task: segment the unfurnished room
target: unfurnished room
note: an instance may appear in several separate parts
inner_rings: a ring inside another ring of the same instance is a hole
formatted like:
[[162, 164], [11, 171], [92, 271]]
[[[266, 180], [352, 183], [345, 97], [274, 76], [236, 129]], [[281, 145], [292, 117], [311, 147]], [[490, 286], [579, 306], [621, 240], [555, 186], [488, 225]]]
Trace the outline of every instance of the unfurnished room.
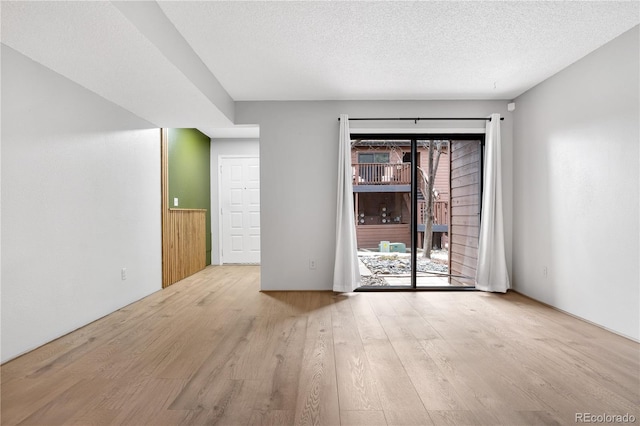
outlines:
[[0, 261], [0, 425], [510, 425], [633, 424], [640, 422], [640, 2], [626, 1], [0, 1], [1, 30]]

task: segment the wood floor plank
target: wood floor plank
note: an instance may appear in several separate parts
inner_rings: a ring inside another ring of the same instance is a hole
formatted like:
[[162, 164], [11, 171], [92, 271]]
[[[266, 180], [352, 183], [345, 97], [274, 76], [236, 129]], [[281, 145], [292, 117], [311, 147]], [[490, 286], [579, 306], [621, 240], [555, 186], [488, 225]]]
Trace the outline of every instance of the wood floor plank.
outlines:
[[[595, 350], [592, 345], [588, 345], [591, 349], [585, 351], [584, 346], [582, 350], [578, 350], [575, 346], [573, 342], [569, 342], [554, 340], [550, 347], [553, 348], [553, 355], [565, 359], [571, 359], [573, 363], [574, 369], [581, 371], [582, 375], [590, 378], [601, 386], [615, 394], [622, 395], [629, 395], [630, 401], [640, 407], [640, 395], [636, 394], [638, 383], [632, 377], [640, 377], [640, 371], [628, 362], [621, 362], [623, 368], [626, 363], [628, 369], [626, 371], [618, 368], [619, 364], [615, 363], [616, 357], [612, 354], [607, 355], [611, 362], [605, 366], [601, 364], [591, 355]], [[632, 374], [619, 374], [624, 372]]]
[[252, 410], [252, 415], [248, 424], [251, 426], [273, 426], [292, 425], [294, 413], [292, 411], [282, 410], [270, 410], [266, 411], [260, 410]]
[[428, 426], [433, 425], [431, 418], [425, 410], [420, 409], [418, 410], [405, 410], [401, 411], [393, 410], [384, 410], [388, 426]]
[[[537, 374], [541, 374], [554, 392], [555, 402], [551, 403], [551, 407], [565, 418], [573, 418], [574, 412], [612, 411], [640, 415], [639, 405], [635, 403], [639, 396], [640, 388], [628, 393], [621, 394], [607, 389], [608, 380], [602, 381], [584, 372], [584, 367], [576, 365], [576, 361], [565, 356], [558, 355], [557, 342], [553, 339], [528, 339], [518, 342], [518, 346], [529, 354], [527, 365]], [[506, 348], [512, 357], [517, 355], [512, 348]], [[541, 373], [543, 368], [554, 372], [555, 374]], [[523, 358], [520, 354], [517, 358]]]
[[383, 339], [387, 337], [386, 333], [379, 320], [378, 317], [367, 300], [364, 294], [358, 294], [354, 297], [348, 299], [350, 303], [354, 318], [356, 322], [360, 337], [363, 341], [369, 339]]
[[462, 410], [430, 410], [429, 415], [434, 425], [438, 426], [445, 425], [453, 426], [464, 425], [483, 425], [492, 426], [497, 424], [495, 423], [487, 423], [478, 418], [472, 411]]
[[55, 398], [50, 402], [34, 412], [26, 418], [18, 423], [21, 425], [53, 425], [62, 424], [70, 420], [87, 406], [98, 398], [102, 389], [106, 389], [111, 385], [107, 379], [83, 379], [72, 386]]
[[408, 294], [414, 294], [412, 293], [398, 292], [394, 292], [391, 297], [386, 299], [386, 301], [393, 310], [395, 312], [396, 316], [408, 319], [420, 316], [420, 312], [415, 309], [415, 308], [407, 297]]
[[[162, 379], [148, 378], [139, 383], [135, 383], [135, 380], [130, 380], [127, 385], [117, 386], [118, 392], [112, 395], [118, 401], [104, 401], [108, 404], [116, 403], [118, 407], [115, 411], [119, 412], [118, 416], [113, 419], [111, 423], [127, 425], [144, 424], [157, 413], [166, 412], [170, 403], [181, 390], [184, 386], [186, 380], [174, 379]], [[72, 418], [72, 421], [88, 418], [96, 409], [90, 405], [85, 410], [81, 410], [77, 415]]]
[[247, 345], [247, 340], [245, 339], [254, 325], [255, 317], [239, 317], [236, 323], [226, 329], [219, 345], [212, 347], [210, 355], [198, 369], [187, 383], [182, 391], [171, 404], [169, 408], [173, 410], [188, 409], [211, 409], [218, 403], [218, 399], [227, 399], [228, 394], [236, 391], [241, 381], [233, 380], [231, 367], [237, 360]]
[[[103, 409], [94, 409], [75, 416], [63, 424], [73, 426], [99, 426], [117, 424], [116, 420], [121, 413], [115, 410]], [[153, 424], [161, 425], [157, 422]]]
[[281, 329], [282, 318], [277, 316], [270, 315], [256, 316], [254, 325], [247, 336], [248, 343], [245, 351], [241, 352], [237, 362], [233, 366], [232, 375], [234, 379], [259, 380], [267, 379], [277, 364], [278, 360], [275, 356], [269, 356], [275, 353], [275, 349]]
[[[157, 308], [162, 305], [163, 300], [171, 299], [174, 304], [176, 291], [165, 292], [159, 291], [147, 297], [142, 301], [135, 302], [116, 311], [107, 317], [101, 318], [73, 332], [61, 337], [2, 366], [2, 374], [3, 380], [6, 384], [13, 378], [21, 378], [27, 375], [34, 377], [53, 369], [58, 369], [75, 362], [78, 357], [129, 330], [137, 330], [153, 316], [159, 312]], [[185, 296], [190, 293], [184, 292]]]
[[394, 297], [393, 293], [388, 294], [382, 293], [374, 293], [376, 292], [367, 294], [367, 299], [373, 310], [380, 320], [387, 316], [394, 316], [398, 315], [398, 314], [394, 307], [389, 303], [389, 299]]
[[[494, 378], [485, 377], [482, 371], [476, 368], [472, 352], [467, 351], [465, 347], [466, 341], [434, 340], [421, 341], [424, 348], [437, 365], [440, 371], [451, 384], [464, 403], [470, 410], [479, 409], [488, 409], [497, 410], [504, 409], [507, 405], [511, 394], [499, 387], [494, 386], [486, 381]], [[465, 411], [463, 410], [443, 410], [447, 411]]]
[[324, 306], [311, 311], [308, 317], [302, 365], [306, 367], [301, 370], [295, 414], [295, 425], [335, 425], [340, 424], [338, 393], [336, 377], [336, 367], [334, 359], [334, 349], [330, 306]]
[[[512, 411], [506, 410], [496, 413], [492, 413], [499, 419], [500, 424], [508, 426], [518, 424], [549, 425], [551, 426], [571, 423], [566, 420], [561, 420], [556, 413], [545, 411]], [[479, 413], [475, 413], [477, 417]]]
[[424, 410], [421, 400], [397, 354], [388, 340], [369, 340], [364, 343], [365, 352], [369, 361], [382, 407], [385, 411], [389, 410], [398, 411]]
[[180, 424], [191, 425], [228, 425], [232, 426], [250, 424], [252, 416], [252, 410], [247, 408], [253, 405], [259, 392], [260, 385], [260, 381], [242, 380], [227, 380], [222, 385], [217, 396], [214, 392], [210, 394], [215, 403], [208, 405], [208, 408], [202, 407], [187, 411], [187, 416], [183, 418]]
[[83, 377], [75, 375], [67, 375], [63, 377], [49, 377], [38, 379], [31, 379], [25, 378], [19, 381], [11, 381], [7, 384], [3, 383], [1, 395], [2, 401], [0, 416], [1, 424], [16, 424], [23, 420], [30, 415], [45, 406], [71, 387], [77, 384]]
[[271, 353], [266, 353], [265, 358], [276, 363], [271, 369], [271, 375], [262, 381], [262, 388], [261, 395], [256, 402], [255, 408], [263, 410], [270, 410], [295, 411], [298, 392], [299, 378], [301, 372], [307, 321], [307, 317], [287, 317], [281, 319], [278, 325], [276, 343]]
[[435, 331], [435, 330], [422, 316], [395, 316], [393, 317], [384, 317], [381, 323], [386, 336], [384, 337], [390, 340], [397, 339], [412, 339], [421, 340], [440, 339], [441, 335]]
[[419, 341], [412, 339], [399, 339], [389, 339], [397, 354], [401, 354], [400, 359], [412, 383], [424, 406], [428, 410], [462, 410], [469, 409], [445, 374], [441, 372], [438, 366], [429, 355]]
[[348, 299], [343, 298], [333, 306], [332, 319], [334, 342], [334, 353], [336, 365], [340, 409], [347, 411], [378, 410], [382, 409], [371, 368], [365, 352], [363, 346]]
[[[157, 426], [174, 426], [194, 424], [188, 421], [188, 417], [192, 414], [192, 410], [163, 410], [150, 414], [143, 424]], [[112, 422], [104, 424], [115, 425], [116, 423]]]
[[481, 379], [492, 392], [492, 394], [511, 410], [526, 410], [531, 411], [542, 410], [546, 407], [537, 397], [529, 375], [518, 368], [505, 368], [506, 365], [501, 357], [495, 352], [489, 352], [479, 340], [470, 342], [448, 342], [451, 348], [457, 351], [457, 356], [451, 359], [458, 365], [467, 364], [470, 355], [472, 353], [474, 370], [482, 373]]
[[131, 324], [126, 324], [128, 317], [134, 323], [138, 321], [144, 322], [155, 314], [155, 313], [142, 310], [140, 313], [136, 312], [130, 315], [117, 310], [109, 320], [101, 319], [81, 329], [57, 339], [41, 348], [26, 354], [3, 366], [3, 382], [7, 383], [13, 378], [21, 378], [25, 377], [38, 378], [53, 374], [70, 365], [75, 365], [76, 361], [99, 346], [130, 330], [138, 330]]
[[157, 378], [178, 379], [190, 379], [209, 356], [215, 347], [219, 344], [224, 332], [229, 326], [232, 317], [225, 317], [216, 321], [210, 320], [203, 320], [197, 323], [189, 330], [185, 330], [184, 334], [180, 338], [181, 345], [176, 345], [169, 350], [170, 355], [162, 359], [161, 364], [155, 366], [153, 376]]
[[317, 292], [259, 292], [259, 266], [213, 266], [1, 366], [0, 371], [1, 425], [223, 425], [439, 425], [443, 424], [504, 425], [574, 424], [576, 412], [627, 414], [640, 418], [640, 344], [550, 308], [513, 292], [499, 295], [479, 292], [349, 293]]
[[340, 421], [341, 426], [387, 426], [387, 422], [383, 411], [340, 411]]

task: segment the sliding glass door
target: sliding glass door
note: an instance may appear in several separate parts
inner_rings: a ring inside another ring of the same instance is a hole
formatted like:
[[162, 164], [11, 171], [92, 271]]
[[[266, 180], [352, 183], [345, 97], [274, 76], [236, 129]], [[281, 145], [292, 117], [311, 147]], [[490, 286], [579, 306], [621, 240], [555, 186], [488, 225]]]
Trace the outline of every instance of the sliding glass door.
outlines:
[[353, 190], [358, 248], [363, 290], [414, 289], [473, 288], [477, 258], [477, 242], [479, 230], [482, 158], [481, 137], [417, 137], [410, 139], [390, 136], [352, 135]]
[[373, 287], [410, 287], [412, 271], [411, 254], [411, 165], [410, 160], [411, 140], [393, 139], [382, 140], [362, 139], [352, 141], [353, 190], [356, 222], [356, 230], [360, 268], [364, 286]]

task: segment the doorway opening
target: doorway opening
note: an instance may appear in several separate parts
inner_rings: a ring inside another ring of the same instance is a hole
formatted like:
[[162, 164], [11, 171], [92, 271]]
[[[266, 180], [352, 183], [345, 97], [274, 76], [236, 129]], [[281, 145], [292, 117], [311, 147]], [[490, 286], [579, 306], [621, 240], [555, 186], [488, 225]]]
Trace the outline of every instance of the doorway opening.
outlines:
[[484, 135], [352, 135], [352, 150], [353, 191], [359, 264], [362, 280], [361, 290], [380, 290], [473, 289], [475, 283], [482, 185], [482, 150]]

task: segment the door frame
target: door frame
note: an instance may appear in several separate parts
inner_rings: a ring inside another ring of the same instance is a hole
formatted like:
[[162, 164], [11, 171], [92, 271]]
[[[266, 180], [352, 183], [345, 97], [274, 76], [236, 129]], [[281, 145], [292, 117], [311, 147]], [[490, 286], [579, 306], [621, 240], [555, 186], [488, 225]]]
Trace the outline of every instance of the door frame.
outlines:
[[[452, 133], [442, 132], [390, 133], [362, 133], [351, 132], [351, 139], [394, 139], [411, 140], [411, 155], [412, 161], [411, 174], [412, 178], [411, 187], [411, 236], [412, 248], [417, 247], [417, 184], [417, 140], [479, 140], [481, 145], [480, 154], [480, 204], [482, 200], [484, 172], [484, 150], [486, 133], [480, 132], [467, 133], [469, 129], [459, 129], [459, 133], [455, 133], [457, 129], [449, 129]], [[439, 286], [417, 287], [417, 272], [415, 266], [417, 262], [417, 251], [412, 249], [411, 256], [411, 286], [383, 286], [361, 287], [353, 291], [379, 292], [390, 291], [475, 291], [475, 287], [468, 286]]]
[[241, 154], [237, 155], [231, 154], [218, 154], [218, 168], [217, 172], [218, 178], [218, 209], [217, 213], [218, 217], [218, 250], [220, 261], [220, 265], [225, 265], [223, 246], [223, 236], [222, 200], [223, 196], [222, 187], [222, 166], [223, 160], [236, 159], [257, 159], [260, 165], [260, 156], [258, 155]]

